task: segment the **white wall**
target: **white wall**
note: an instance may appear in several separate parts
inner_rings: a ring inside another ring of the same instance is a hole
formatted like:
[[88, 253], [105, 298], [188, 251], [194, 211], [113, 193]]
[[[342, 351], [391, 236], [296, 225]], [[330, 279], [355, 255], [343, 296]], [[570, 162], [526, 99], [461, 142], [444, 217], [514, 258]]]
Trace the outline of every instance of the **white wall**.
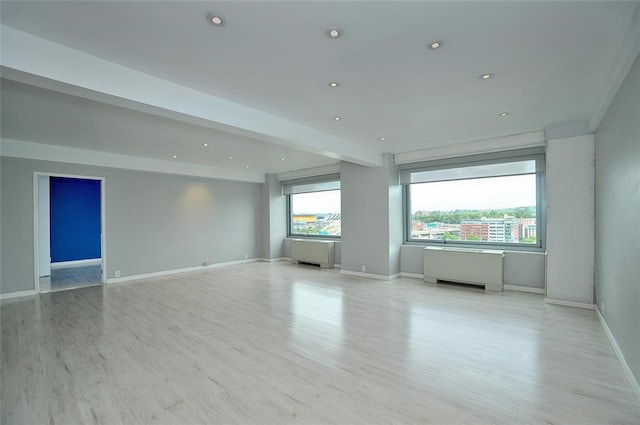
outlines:
[[122, 277], [200, 266], [206, 261], [213, 264], [240, 260], [261, 257], [261, 184], [236, 182], [71, 164], [0, 157], [2, 215], [0, 224], [2, 229], [1, 240], [2, 269], [0, 273], [0, 293], [34, 290], [33, 171], [101, 177], [105, 177], [106, 237], [107, 278], [114, 278], [114, 270], [119, 270]]
[[398, 275], [401, 271], [401, 248], [404, 241], [403, 224], [403, 198], [402, 187], [399, 183], [399, 174], [398, 169], [390, 155], [386, 163], [388, 176], [389, 216], [389, 253], [390, 275]]
[[49, 176], [38, 176], [38, 249], [39, 273], [40, 277], [50, 276], [51, 272], [51, 255], [50, 232], [50, 181]]
[[593, 303], [594, 240], [594, 134], [547, 141], [546, 167], [547, 197], [547, 259], [546, 284], [548, 301], [581, 305], [587, 307]]
[[397, 171], [392, 155], [384, 154], [382, 167], [369, 168], [345, 162], [341, 163], [342, 244], [341, 261], [343, 272], [362, 273], [362, 266], [366, 267], [365, 273], [387, 278], [399, 273], [399, 255], [402, 238], [401, 195]]
[[637, 381], [640, 377], [640, 256], [638, 247], [640, 240], [640, 57], [638, 57], [613, 100], [596, 133], [596, 268], [595, 276], [596, 300], [603, 316]]
[[262, 187], [261, 201], [262, 235], [262, 257], [268, 259], [277, 259], [285, 256], [285, 245], [284, 241], [287, 235], [286, 198], [282, 193], [282, 183], [278, 182], [274, 174], [268, 174]]
[[542, 252], [505, 251], [504, 268], [504, 284], [509, 285], [541, 289], [545, 289], [545, 272], [546, 254]]

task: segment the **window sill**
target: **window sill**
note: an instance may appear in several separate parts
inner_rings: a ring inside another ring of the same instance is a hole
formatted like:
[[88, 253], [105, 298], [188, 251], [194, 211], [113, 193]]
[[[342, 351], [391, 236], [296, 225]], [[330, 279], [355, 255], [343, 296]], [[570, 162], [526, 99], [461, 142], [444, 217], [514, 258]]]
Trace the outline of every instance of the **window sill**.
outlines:
[[442, 243], [429, 243], [414, 241], [405, 241], [402, 246], [422, 247], [420, 248], [430, 247], [471, 249], [492, 250], [497, 250], [517, 252], [542, 253], [545, 253], [546, 249], [547, 248], [535, 246], [529, 246], [518, 244], [511, 245], [491, 244]]
[[314, 240], [321, 241], [325, 241], [340, 242], [341, 238], [339, 237], [323, 236], [318, 236], [298, 235], [289, 235], [284, 239], [290, 240], [299, 239]]

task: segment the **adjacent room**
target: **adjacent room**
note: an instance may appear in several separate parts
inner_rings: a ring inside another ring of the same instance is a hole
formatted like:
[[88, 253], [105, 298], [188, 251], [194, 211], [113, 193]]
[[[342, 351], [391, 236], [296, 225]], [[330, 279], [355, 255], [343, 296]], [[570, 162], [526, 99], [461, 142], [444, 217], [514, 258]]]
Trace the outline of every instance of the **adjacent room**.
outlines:
[[101, 237], [102, 233], [101, 180], [43, 175], [38, 175], [37, 197], [38, 203], [35, 220], [38, 224], [38, 236], [34, 243], [38, 252], [37, 259], [39, 292], [47, 292], [103, 284], [102, 272]]
[[1, 1], [0, 8], [0, 424], [210, 424], [414, 424], [640, 424], [640, 264], [636, 250], [640, 228], [640, 1], [471, 2], [435, 1]]

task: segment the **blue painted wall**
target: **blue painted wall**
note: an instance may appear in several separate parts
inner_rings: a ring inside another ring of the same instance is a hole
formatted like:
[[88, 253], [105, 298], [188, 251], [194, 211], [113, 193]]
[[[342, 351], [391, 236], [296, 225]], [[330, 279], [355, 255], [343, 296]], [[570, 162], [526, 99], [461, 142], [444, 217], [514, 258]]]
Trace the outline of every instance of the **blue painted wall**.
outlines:
[[76, 179], [70, 178], [50, 177], [50, 201], [51, 253], [52, 263], [66, 261], [101, 258], [101, 245], [100, 234], [101, 230], [100, 181], [96, 180]]

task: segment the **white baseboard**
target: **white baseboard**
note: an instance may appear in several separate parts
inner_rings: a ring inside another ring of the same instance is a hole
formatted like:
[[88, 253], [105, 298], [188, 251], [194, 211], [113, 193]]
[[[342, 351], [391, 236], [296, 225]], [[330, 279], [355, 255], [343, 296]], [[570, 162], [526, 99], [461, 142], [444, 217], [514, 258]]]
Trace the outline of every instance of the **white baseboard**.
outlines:
[[178, 269], [156, 272], [133, 275], [123, 277], [115, 278], [107, 278], [106, 283], [109, 284], [121, 283], [131, 281], [176, 274], [205, 270], [212, 267], [210, 266], [197, 266], [188, 268]]
[[336, 268], [341, 269], [342, 267], [342, 265], [340, 264], [334, 264], [334, 268]]
[[545, 303], [550, 304], [571, 307], [580, 308], [593, 310], [594, 308], [594, 304], [578, 302], [563, 300], [555, 299], [546, 297], [545, 299]]
[[390, 276], [375, 274], [360, 272], [344, 270], [340, 269], [340, 273], [345, 275], [361, 277], [374, 279], [379, 280], [384, 280], [389, 281], [401, 276], [400, 273], [394, 274]]
[[508, 290], [522, 292], [538, 294], [545, 294], [546, 292], [544, 288], [539, 288], [522, 286], [516, 285], [504, 284], [503, 287], [504, 290]]
[[0, 300], [10, 299], [15, 298], [34, 295], [36, 294], [36, 290], [28, 290], [24, 291], [20, 291], [2, 294], [0, 294]]
[[606, 322], [597, 305], [596, 304], [595, 311], [599, 320], [603, 327], [605, 333], [608, 338], [611, 345], [624, 372], [639, 400], [640, 400], [640, 385], [629, 366], [622, 351], [617, 343]]
[[260, 258], [252, 258], [250, 259], [246, 259], [227, 262], [221, 263], [212, 264], [205, 266], [200, 266], [201, 268], [206, 269], [212, 269], [231, 266], [235, 265], [251, 263], [260, 261]]
[[100, 265], [102, 261], [101, 257], [96, 259], [90, 259], [56, 262], [50, 263], [51, 269], [60, 269], [74, 267], [79, 267], [93, 265]]
[[286, 261], [290, 261], [292, 260], [288, 257], [279, 257], [277, 258], [260, 258], [259, 261], [264, 262], [275, 262]]
[[424, 278], [424, 274], [414, 273], [405, 272], [401, 272], [400, 275], [401, 277], [405, 277], [419, 279], [423, 280]]
[[155, 272], [128, 276], [116, 278], [107, 279], [107, 284], [120, 283], [137, 280], [170, 275], [200, 271], [236, 265], [262, 261], [261, 257], [260, 258], [248, 259], [214, 264], [203, 266], [199, 266]]

